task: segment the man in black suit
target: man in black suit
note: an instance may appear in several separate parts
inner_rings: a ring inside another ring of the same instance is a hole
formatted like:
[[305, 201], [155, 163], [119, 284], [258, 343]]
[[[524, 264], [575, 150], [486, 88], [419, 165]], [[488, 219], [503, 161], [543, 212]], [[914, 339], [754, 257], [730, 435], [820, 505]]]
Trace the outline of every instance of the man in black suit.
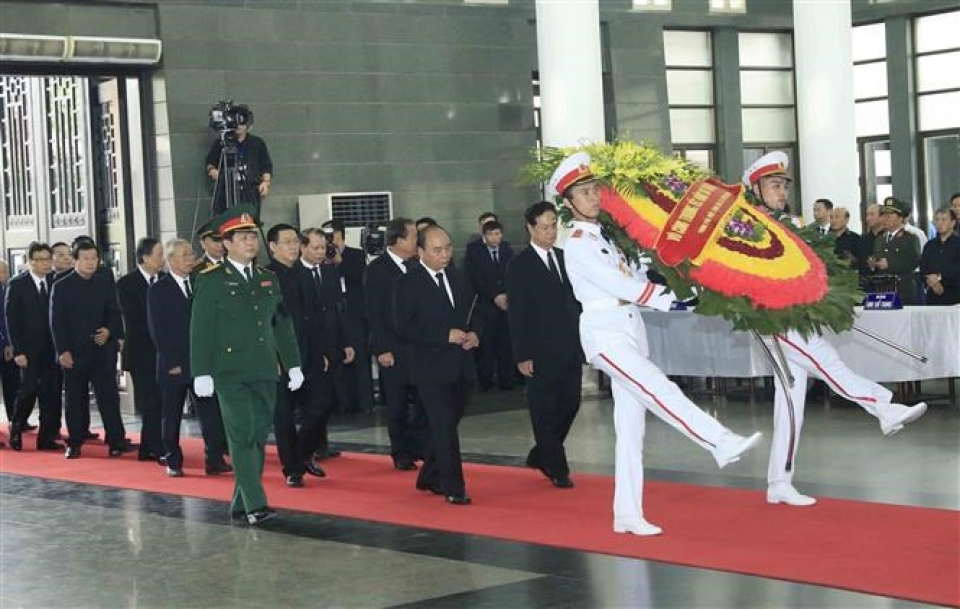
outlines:
[[58, 361], [64, 371], [66, 394], [66, 416], [69, 435], [66, 459], [78, 458], [85, 438], [84, 418], [81, 411], [83, 395], [92, 383], [105, 430], [109, 456], [117, 457], [135, 447], [125, 438], [125, 430], [120, 414], [116, 378], [116, 361], [118, 348], [124, 337], [123, 326], [114, 283], [106, 278], [101, 270], [99, 251], [91, 240], [79, 240], [73, 248], [75, 270], [55, 283], [51, 295], [51, 324]]
[[564, 444], [580, 405], [583, 357], [579, 337], [580, 306], [574, 295], [566, 273], [562, 249], [554, 247], [557, 237], [557, 217], [554, 204], [543, 200], [525, 210], [525, 219], [531, 245], [515, 257], [508, 270], [507, 283], [511, 337], [518, 370], [528, 380], [527, 396], [535, 442], [527, 458], [527, 465], [539, 469], [558, 488], [572, 488]]
[[489, 390], [496, 383], [501, 389], [508, 390], [512, 388], [515, 375], [511, 352], [508, 314], [508, 300], [505, 281], [506, 269], [513, 256], [512, 248], [503, 238], [502, 225], [495, 219], [491, 219], [482, 224], [483, 237], [468, 244], [464, 261], [464, 271], [477, 297], [476, 314], [480, 317], [482, 329], [479, 353], [478, 385], [481, 392]]
[[2, 395], [8, 420], [12, 422], [14, 417], [15, 403], [20, 383], [20, 376], [18, 368], [13, 359], [13, 351], [10, 345], [4, 312], [5, 293], [10, 274], [9, 267], [6, 261], [0, 259], [0, 385], [2, 385]]
[[349, 401], [348, 411], [370, 412], [373, 408], [373, 389], [369, 340], [368, 321], [365, 314], [364, 277], [366, 266], [366, 255], [363, 250], [347, 246], [345, 242], [345, 224], [339, 220], [332, 220], [322, 224], [329, 242], [335, 246], [336, 254], [332, 261], [337, 267], [341, 277], [347, 313], [353, 317], [353, 323], [358, 334], [354, 337], [353, 344], [356, 354], [354, 361], [343, 368], [344, 380], [339, 382], [345, 382]]
[[57, 365], [48, 314], [50, 290], [52, 286], [52, 250], [46, 243], [33, 242], [27, 247], [28, 270], [9, 281], [5, 303], [6, 317], [14, 363], [19, 369], [21, 382], [14, 403], [14, 412], [10, 426], [10, 444], [13, 449], [22, 450], [22, 435], [35, 400], [40, 402], [40, 425], [36, 445], [38, 450], [61, 450], [65, 447], [57, 442], [62, 417], [61, 382], [60, 370]]
[[393, 325], [393, 301], [395, 284], [407, 271], [407, 261], [413, 259], [417, 252], [417, 231], [413, 221], [406, 218], [395, 218], [388, 224], [385, 237], [386, 245], [385, 252], [367, 266], [365, 282], [366, 310], [370, 328], [372, 354], [377, 358], [383, 401], [387, 411], [387, 425], [394, 467], [399, 470], [416, 470], [416, 456], [424, 452], [424, 440], [413, 425], [408, 406], [408, 398], [410, 387], [408, 375], [408, 355]]
[[[167, 475], [173, 477], [183, 477], [183, 455], [180, 445], [180, 431], [185, 400], [191, 392], [192, 376], [190, 366], [190, 353], [189, 332], [194, 284], [191, 272], [197, 261], [190, 243], [183, 239], [174, 239], [166, 244], [166, 257], [169, 273], [158, 280], [147, 292], [147, 318], [150, 335], [156, 347], [156, 365], [155, 376], [161, 392], [162, 403], [161, 432]], [[198, 400], [198, 412], [205, 453], [205, 472], [210, 476], [232, 471], [232, 467], [225, 463], [226, 439], [218, 403], [214, 398]]]
[[861, 238], [859, 234], [848, 229], [850, 215], [848, 210], [843, 207], [834, 207], [830, 213], [830, 222], [831, 232], [835, 239], [834, 253], [842, 260], [846, 262], [850, 268], [856, 270], [860, 265]]
[[163, 246], [159, 239], [146, 237], [139, 240], [135, 252], [137, 267], [117, 281], [117, 294], [124, 323], [125, 337], [121, 357], [122, 370], [129, 372], [132, 380], [135, 410], [141, 417], [141, 439], [138, 454], [138, 461], [157, 461], [164, 453], [161, 430], [162, 405], [161, 392], [157, 380], [156, 347], [150, 335], [147, 316], [147, 291], [163, 275], [164, 257]]
[[355, 316], [345, 306], [338, 267], [325, 262], [328, 243], [325, 232], [316, 228], [307, 228], [300, 235], [300, 259], [296, 276], [300, 284], [304, 330], [301, 340], [302, 364], [305, 380], [297, 398], [304, 422], [300, 435], [302, 453], [310, 450], [321, 460], [340, 456], [340, 452], [329, 445], [327, 424], [335, 402], [339, 397], [334, 378], [335, 371], [353, 362], [356, 355], [354, 347], [359, 333]]
[[[308, 473], [318, 477], [325, 477], [325, 472], [313, 459], [313, 451], [317, 445], [317, 420], [320, 415], [319, 408], [309, 392], [320, 389], [316, 381], [315, 375], [309, 375], [305, 354], [309, 348], [306, 332], [306, 326], [302, 290], [306, 287], [299, 277], [306, 270], [300, 263], [300, 235], [296, 227], [283, 223], [272, 226], [266, 236], [271, 261], [267, 268], [276, 274], [287, 313], [293, 324], [297, 345], [301, 355], [301, 369], [304, 374], [304, 383], [295, 393], [288, 388], [289, 379], [285, 374], [280, 377], [277, 388], [277, 397], [273, 423], [277, 449], [287, 487], [299, 488], [304, 486], [304, 475]], [[300, 406], [302, 427], [298, 432], [295, 411], [296, 406]], [[307, 437], [312, 440], [308, 446]]]
[[418, 476], [416, 488], [444, 495], [450, 504], [465, 505], [471, 502], [465, 490], [457, 428], [464, 410], [468, 385], [474, 378], [470, 351], [479, 345], [478, 335], [471, 329], [471, 305], [473, 296], [468, 284], [457, 270], [449, 268], [453, 248], [448, 233], [439, 226], [431, 226], [420, 232], [417, 239], [419, 262], [397, 281], [395, 296], [396, 329], [401, 339], [407, 343], [410, 355], [410, 375], [424, 406], [430, 429], [430, 450]]

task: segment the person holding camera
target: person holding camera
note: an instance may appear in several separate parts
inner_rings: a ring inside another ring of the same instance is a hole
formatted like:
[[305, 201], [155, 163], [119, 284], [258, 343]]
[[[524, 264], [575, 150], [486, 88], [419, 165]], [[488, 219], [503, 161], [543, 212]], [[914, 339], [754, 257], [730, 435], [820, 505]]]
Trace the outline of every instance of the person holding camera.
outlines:
[[[252, 205], [259, 217], [261, 201], [269, 195], [273, 174], [273, 164], [264, 140], [248, 132], [254, 121], [253, 112], [245, 105], [234, 106], [228, 102], [224, 109], [222, 101], [211, 113], [210, 127], [220, 130], [220, 137], [213, 142], [206, 158], [206, 174], [215, 183], [212, 204], [212, 215], [216, 216], [222, 213], [229, 205], [244, 204]], [[226, 169], [235, 169], [236, 201], [227, 201], [226, 186], [222, 172], [227, 173]], [[235, 162], [230, 157], [236, 152]]]

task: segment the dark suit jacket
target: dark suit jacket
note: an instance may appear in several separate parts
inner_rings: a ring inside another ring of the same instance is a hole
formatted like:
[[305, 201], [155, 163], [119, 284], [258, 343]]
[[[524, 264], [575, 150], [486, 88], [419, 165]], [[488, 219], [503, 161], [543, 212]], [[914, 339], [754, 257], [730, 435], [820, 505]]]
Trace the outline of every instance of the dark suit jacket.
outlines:
[[[358, 321], [362, 322], [365, 318], [364, 305], [365, 301], [364, 292], [364, 277], [366, 266], [366, 255], [361, 249], [350, 247], [345, 247], [341, 254], [342, 261], [338, 268], [339, 273], [343, 280], [345, 288], [346, 307]], [[368, 337], [356, 337], [365, 341]]]
[[[6, 288], [5, 307], [7, 326], [7, 338], [14, 351], [14, 356], [25, 355], [31, 367], [41, 360], [46, 360], [51, 364], [56, 363], [52, 336], [49, 321], [49, 303], [43, 301], [32, 277], [29, 273], [21, 273], [10, 280]], [[51, 293], [53, 274], [46, 277], [48, 295]]]
[[320, 264], [321, 286], [319, 292], [315, 287], [311, 272], [299, 261], [295, 266], [294, 276], [299, 285], [305, 341], [304, 369], [316, 372], [323, 370], [323, 356], [332, 361], [342, 361], [344, 356], [343, 349], [348, 346], [354, 346], [359, 331], [356, 325], [356, 318], [348, 312], [342, 291], [338, 268], [332, 265]]
[[395, 295], [395, 326], [401, 339], [409, 345], [410, 362], [408, 368], [411, 381], [415, 384], [449, 384], [464, 380], [474, 380], [475, 374], [472, 365], [472, 353], [448, 342], [450, 329], [472, 330], [468, 321], [473, 294], [462, 275], [456, 269], [446, 268], [446, 276], [453, 294], [455, 307], [451, 306], [448, 297], [441, 292], [432, 276], [422, 264], [412, 264], [410, 270], [397, 281]]
[[[171, 382], [175, 384], [189, 383], [191, 379], [189, 334], [192, 302], [188, 299], [172, 275], [164, 275], [147, 291], [147, 320], [150, 335], [156, 347], [156, 361], [157, 379], [159, 383]], [[179, 366], [182, 370], [181, 375], [169, 375], [168, 371]]]
[[[150, 335], [147, 318], [147, 292], [150, 285], [137, 267], [133, 271], [120, 278], [116, 284], [117, 293], [124, 323], [126, 338], [122, 352], [121, 362], [123, 370], [152, 373], [157, 369], [156, 354], [156, 347]], [[164, 275], [161, 273], [158, 278]]]
[[850, 268], [856, 270], [860, 267], [860, 258], [862, 248], [860, 235], [847, 229], [842, 233], [838, 234], [834, 233], [835, 237], [834, 253], [843, 260], [850, 260]]
[[480, 310], [486, 311], [499, 310], [493, 302], [494, 298], [500, 294], [506, 293], [506, 270], [513, 256], [512, 247], [505, 241], [501, 242], [498, 251], [499, 265], [494, 265], [492, 257], [488, 248], [482, 239], [468, 243], [464, 260], [464, 271], [472, 288], [478, 296], [478, 306]]
[[124, 338], [124, 330], [116, 294], [114, 282], [106, 277], [110, 270], [105, 273], [99, 270], [92, 275], [90, 279], [84, 279], [78, 272], [72, 272], [55, 282], [51, 295], [50, 321], [57, 355], [70, 351], [76, 366], [82, 368], [93, 365], [96, 346], [92, 337], [98, 328], [105, 327], [110, 331], [109, 341], [102, 348], [116, 350], [116, 341]]
[[400, 367], [406, 358], [403, 352], [405, 348], [394, 326], [393, 304], [396, 281], [405, 274], [386, 251], [367, 266], [364, 289], [366, 300], [366, 314], [370, 331], [371, 352], [375, 357], [388, 352], [394, 354], [395, 366]]
[[563, 251], [558, 248], [552, 249], [564, 282], [561, 282], [549, 269], [533, 248], [529, 246], [514, 258], [508, 270], [507, 291], [509, 304], [508, 311], [514, 358], [518, 362], [533, 360], [535, 373], [549, 374], [552, 369], [565, 369], [564, 364], [569, 364], [572, 359], [583, 361], [579, 335], [580, 304], [575, 298], [566, 272]]

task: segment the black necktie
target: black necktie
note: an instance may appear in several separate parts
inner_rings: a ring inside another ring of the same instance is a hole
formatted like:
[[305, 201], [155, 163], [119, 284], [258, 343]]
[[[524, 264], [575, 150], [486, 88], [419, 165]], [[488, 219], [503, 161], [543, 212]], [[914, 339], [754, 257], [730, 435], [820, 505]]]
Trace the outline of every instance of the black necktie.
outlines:
[[46, 279], [40, 281], [40, 285], [39, 294], [42, 300], [46, 302], [48, 298], [48, 293], [46, 285]]
[[319, 295], [321, 291], [322, 281], [319, 266], [314, 266], [312, 269], [312, 277], [315, 291]]
[[436, 273], [435, 277], [437, 278], [439, 289], [445, 301], [453, 306], [449, 295], [446, 288], [446, 285], [443, 273]]
[[498, 250], [494, 250], [492, 251], [492, 255], [493, 261], [495, 266], [499, 266], [499, 259]]
[[244, 268], [244, 273], [246, 280], [248, 283], [252, 282], [252, 271], [250, 267], [251, 266], [247, 266], [245, 267]]
[[193, 295], [190, 283], [189, 278], [188, 278], [184, 280], [184, 285], [186, 296], [189, 299], [187, 300], [192, 299]]
[[550, 272], [554, 274], [562, 283], [562, 277], [556, 264], [553, 256], [552, 251], [548, 251], [547, 255], [548, 265]]
[[149, 280], [149, 285], [154, 285], [156, 281], [156, 276], [151, 276]]

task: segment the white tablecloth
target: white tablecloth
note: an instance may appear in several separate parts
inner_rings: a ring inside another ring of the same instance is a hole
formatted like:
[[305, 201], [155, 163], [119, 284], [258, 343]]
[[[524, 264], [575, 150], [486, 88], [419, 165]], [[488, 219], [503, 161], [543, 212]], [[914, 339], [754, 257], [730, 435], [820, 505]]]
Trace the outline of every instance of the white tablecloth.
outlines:
[[[960, 377], [960, 305], [949, 307], [908, 307], [894, 311], [865, 311], [858, 309], [856, 325], [930, 358], [926, 365], [855, 331], [846, 332], [840, 335], [829, 334], [825, 337], [836, 347], [842, 358], [854, 371], [874, 381], [893, 382], [952, 377]], [[729, 323], [719, 318], [702, 316], [691, 312], [662, 312], [645, 310], [641, 313], [646, 326], [652, 359], [667, 375], [734, 377], [769, 377], [772, 373], [764, 353], [750, 333], [734, 331]]]

